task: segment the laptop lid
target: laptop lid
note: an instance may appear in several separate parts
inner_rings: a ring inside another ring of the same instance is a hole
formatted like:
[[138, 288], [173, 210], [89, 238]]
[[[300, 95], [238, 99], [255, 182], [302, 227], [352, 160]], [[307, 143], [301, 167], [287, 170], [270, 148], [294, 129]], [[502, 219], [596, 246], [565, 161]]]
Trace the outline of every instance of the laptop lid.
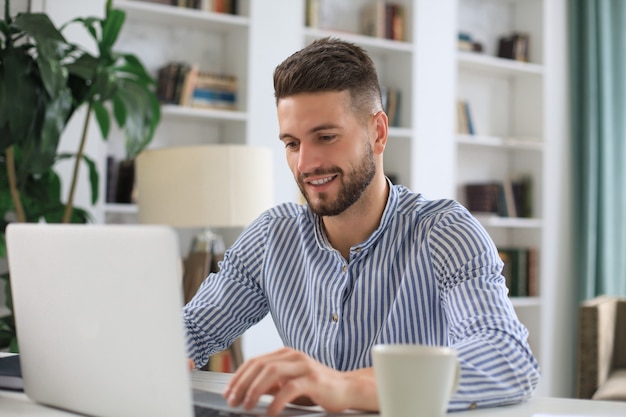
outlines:
[[128, 225], [95, 225], [21, 224], [13, 223], [7, 227], [7, 248], [13, 300], [25, 393], [34, 401], [59, 408], [102, 417], [135, 416], [176, 416], [189, 417], [193, 415], [191, 385], [185, 351], [181, 313], [182, 297], [180, 281], [181, 269], [177, 236], [173, 230], [164, 226]]

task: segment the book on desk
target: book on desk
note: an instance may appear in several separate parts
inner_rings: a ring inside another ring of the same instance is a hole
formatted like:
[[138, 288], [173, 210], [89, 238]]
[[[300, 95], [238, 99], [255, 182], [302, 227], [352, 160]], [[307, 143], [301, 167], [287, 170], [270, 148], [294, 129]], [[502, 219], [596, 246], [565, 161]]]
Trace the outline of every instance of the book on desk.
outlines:
[[0, 389], [5, 389], [23, 391], [23, 382], [21, 374], [20, 362], [19, 355], [9, 355], [0, 357]]

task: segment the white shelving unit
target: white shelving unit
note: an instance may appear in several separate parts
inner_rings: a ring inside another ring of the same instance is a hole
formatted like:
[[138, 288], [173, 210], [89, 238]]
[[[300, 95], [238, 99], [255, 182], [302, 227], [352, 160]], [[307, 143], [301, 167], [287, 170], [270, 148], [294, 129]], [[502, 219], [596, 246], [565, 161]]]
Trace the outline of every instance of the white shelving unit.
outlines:
[[[547, 54], [554, 42], [552, 25], [557, 18], [547, 0], [458, 0], [458, 31], [471, 34], [475, 41], [482, 42], [484, 53], [456, 52], [457, 80], [457, 98], [469, 101], [476, 135], [456, 135], [457, 170], [455, 177], [458, 199], [465, 203], [465, 197], [461, 191], [464, 184], [475, 182], [498, 181], [503, 182], [522, 175], [531, 177], [532, 187], [532, 218], [478, 217], [498, 246], [534, 247], [538, 253], [538, 294], [531, 297], [513, 297], [512, 301], [518, 315], [530, 331], [529, 342], [542, 367], [543, 378], [538, 391], [538, 395], [550, 395], [554, 377], [552, 364], [554, 339], [551, 329], [554, 325], [555, 265], [554, 249], [557, 245], [558, 224], [550, 208], [558, 203], [558, 186], [548, 174], [550, 163], [555, 163], [555, 155], [550, 153], [559, 139], [547, 133], [555, 131], [554, 122], [548, 115], [551, 97], [549, 80], [556, 69]], [[514, 32], [521, 32], [529, 35], [530, 42], [528, 63], [497, 57], [498, 38]]]
[[[118, 41], [119, 49], [136, 54], [156, 79], [159, 68], [171, 62], [180, 62], [197, 65], [200, 70], [220, 74], [234, 75], [237, 80], [237, 110], [222, 110], [186, 107], [169, 104], [162, 105], [162, 118], [150, 147], [180, 146], [213, 143], [246, 143], [247, 110], [248, 56], [249, 21], [247, 1], [241, 1], [240, 14], [236, 15], [209, 12], [136, 0], [120, 0], [115, 2], [115, 7], [125, 10], [127, 18]], [[106, 222], [135, 222], [136, 208], [130, 208], [125, 212], [133, 215], [124, 216], [119, 204], [106, 204], [104, 208]], [[118, 135], [110, 140], [107, 152], [117, 160], [125, 158], [123, 135]]]
[[[274, 188], [276, 202], [297, 200], [295, 183], [284, 184], [288, 171], [278, 137], [273, 96], [264, 92], [272, 87], [271, 73], [278, 62], [297, 49], [299, 45], [285, 40], [284, 33], [301, 29], [299, 24], [286, 22], [278, 23], [267, 6], [244, 0], [239, 1], [239, 13], [235, 15], [209, 12], [136, 0], [116, 0], [114, 6], [125, 11], [127, 18], [117, 44], [118, 49], [136, 54], [156, 79], [158, 69], [170, 62], [183, 62], [197, 65], [201, 71], [232, 75], [237, 78], [237, 102], [235, 110], [203, 109], [167, 104], [162, 106], [162, 118], [150, 147], [180, 146], [213, 143], [247, 144], [272, 147], [276, 161], [275, 177], [279, 186]], [[117, 205], [105, 204], [103, 208], [105, 221], [135, 221], [133, 215], [124, 218]], [[125, 156], [122, 134], [108, 142], [107, 153], [120, 160]], [[301, 14], [301, 5], [283, 0], [272, 0], [272, 9], [280, 9], [289, 14]], [[271, 54], [260, 51], [258, 45], [265, 39], [274, 46]], [[132, 215], [136, 210], [130, 209]]]

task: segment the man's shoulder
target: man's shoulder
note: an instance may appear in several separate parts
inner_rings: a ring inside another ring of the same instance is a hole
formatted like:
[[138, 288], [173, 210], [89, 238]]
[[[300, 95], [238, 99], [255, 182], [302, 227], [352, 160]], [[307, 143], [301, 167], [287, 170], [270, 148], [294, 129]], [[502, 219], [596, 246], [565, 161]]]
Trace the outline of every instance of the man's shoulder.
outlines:
[[398, 194], [398, 204], [397, 211], [409, 215], [415, 215], [421, 217], [440, 215], [448, 213], [457, 212], [467, 213], [466, 208], [457, 201], [452, 199], [431, 199], [420, 193], [416, 193], [405, 187], [401, 186], [396, 186]]
[[292, 202], [285, 202], [277, 205], [267, 210], [263, 215], [266, 219], [270, 221], [277, 220], [295, 220], [300, 219], [304, 217], [309, 217], [309, 212], [307, 206], [305, 205]]

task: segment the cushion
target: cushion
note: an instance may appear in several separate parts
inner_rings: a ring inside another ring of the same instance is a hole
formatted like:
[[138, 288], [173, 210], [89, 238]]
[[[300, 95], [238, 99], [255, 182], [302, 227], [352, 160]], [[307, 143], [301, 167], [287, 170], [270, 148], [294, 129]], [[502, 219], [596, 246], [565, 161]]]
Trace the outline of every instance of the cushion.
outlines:
[[607, 379], [599, 388], [591, 398], [595, 400], [618, 401], [626, 401], [626, 369], [620, 369], [612, 372]]

